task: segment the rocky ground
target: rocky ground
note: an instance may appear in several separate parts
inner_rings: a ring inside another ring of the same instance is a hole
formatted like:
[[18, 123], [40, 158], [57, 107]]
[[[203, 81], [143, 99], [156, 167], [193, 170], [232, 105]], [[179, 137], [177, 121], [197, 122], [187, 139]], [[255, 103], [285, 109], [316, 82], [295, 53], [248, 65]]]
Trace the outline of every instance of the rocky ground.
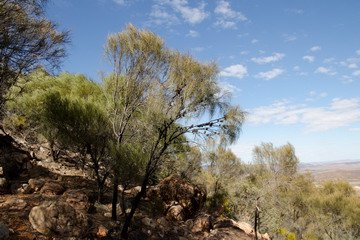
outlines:
[[[49, 151], [43, 146], [26, 146], [23, 141], [14, 138], [10, 139], [8, 135], [0, 135], [0, 239], [12, 239], [16, 240], [27, 239], [118, 239], [123, 219], [121, 214], [118, 222], [111, 221], [110, 190], [105, 196], [105, 204], [100, 204], [96, 202], [95, 182], [73, 162], [64, 160], [55, 162], [51, 160]], [[206, 200], [206, 194], [198, 187], [176, 177], [168, 177], [155, 186], [149, 188], [146, 199], [144, 199], [139, 210], [135, 215], [128, 239], [167, 239], [172, 240], [199, 239], [208, 240], [223, 239], [236, 240], [254, 239], [254, 234], [250, 224], [238, 222], [231, 219], [215, 217], [201, 210]], [[131, 198], [140, 189], [136, 187], [127, 192], [127, 198]], [[270, 239], [267, 235], [260, 235], [259, 239]], [[37, 161], [28, 164], [36, 155]], [[30, 150], [34, 151], [33, 155]]]

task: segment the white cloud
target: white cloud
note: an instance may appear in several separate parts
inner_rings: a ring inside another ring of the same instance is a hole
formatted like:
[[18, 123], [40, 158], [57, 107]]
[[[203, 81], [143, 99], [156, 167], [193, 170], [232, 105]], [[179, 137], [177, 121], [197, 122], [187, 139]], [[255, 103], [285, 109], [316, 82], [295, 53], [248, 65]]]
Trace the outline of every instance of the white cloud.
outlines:
[[328, 68], [321, 66], [322, 67], [318, 67], [315, 71], [315, 73], [319, 73], [333, 76], [334, 75], [338, 74], [330, 68]]
[[205, 10], [205, 5], [204, 3], [200, 3], [197, 7], [190, 7], [187, 0], [157, 0], [157, 2], [161, 5], [166, 5], [171, 6], [174, 11], [178, 13], [180, 13], [181, 17], [187, 22], [191, 24], [197, 24], [203, 21], [208, 15], [208, 14]]
[[230, 3], [224, 0], [220, 0], [217, 5], [214, 11], [216, 15], [217, 14], [220, 15], [225, 18], [230, 19], [238, 19], [241, 21], [246, 21], [247, 19], [247, 17], [245, 15], [238, 11], [233, 11], [235, 10], [231, 9]]
[[205, 48], [203, 47], [195, 47], [191, 49], [196, 52], [201, 52], [205, 50]]
[[284, 34], [282, 35], [286, 43], [287, 42], [292, 42], [296, 40], [297, 40], [297, 36], [294, 34]]
[[308, 95], [311, 97], [308, 98], [304, 100], [307, 101], [314, 101], [318, 100], [322, 98], [324, 98], [328, 95], [326, 94], [328, 93], [324, 92], [310, 91]]
[[242, 92], [240, 91], [242, 90], [237, 87], [225, 81], [220, 81], [219, 80], [218, 85], [220, 88], [221, 93], [220, 93], [222, 96], [232, 94], [236, 92]]
[[315, 58], [316, 57], [312, 56], [306, 55], [307, 56], [303, 56], [302, 59], [311, 63], [312, 62], [314, 62]]
[[323, 60], [323, 63], [331, 63], [335, 61], [335, 58], [327, 58]]
[[280, 125], [298, 124], [300, 123], [305, 125], [305, 132], [312, 132], [325, 131], [345, 126], [349, 126], [354, 123], [360, 122], [360, 98], [352, 98], [346, 99], [334, 98], [329, 105], [330, 106], [313, 108], [314, 107], [309, 107], [303, 104], [299, 105], [292, 105], [289, 101], [285, 100], [278, 101], [268, 106], [263, 106], [248, 110], [249, 114], [248, 118], [248, 122], [254, 124], [263, 124], [270, 123]]
[[299, 71], [300, 69], [300, 67], [298, 66], [294, 66], [293, 69], [295, 71]]
[[314, 52], [322, 50], [321, 49], [321, 47], [319, 46], [314, 46], [310, 48], [310, 51]]
[[253, 44], [258, 43], [260, 41], [257, 39], [252, 39], [251, 42]]
[[347, 75], [343, 75], [341, 78], [343, 83], [348, 84], [353, 82], [355, 80], [351, 79], [353, 78]]
[[353, 69], [358, 67], [356, 63], [351, 63], [346, 67], [351, 68]]
[[275, 68], [271, 70], [266, 72], [262, 72], [258, 73], [255, 77], [267, 80], [270, 80], [274, 78], [279, 76], [284, 73], [284, 70], [283, 69]]
[[113, 0], [113, 2], [121, 6], [122, 6], [126, 5], [126, 1], [124, 0]]
[[356, 76], [360, 76], [360, 70], [357, 70], [353, 72], [352, 75]]
[[237, 65], [232, 65], [226, 68], [222, 71], [220, 73], [221, 76], [228, 77], [233, 77], [241, 79], [245, 77], [248, 74], [246, 66], [239, 64], [235, 64]]
[[216, 26], [218, 26], [225, 29], [235, 29], [236, 27], [236, 22], [232, 21], [230, 21], [223, 19], [219, 19], [213, 24]]
[[355, 53], [358, 55], [360, 55], [360, 49], [358, 49], [358, 51], [357, 49]]
[[199, 36], [199, 33], [197, 31], [193, 30], [189, 30], [188, 34], [185, 36], [193, 37], [194, 37], [194, 38]]
[[360, 128], [350, 128], [349, 130], [353, 132], [360, 132]]
[[305, 12], [301, 9], [286, 9], [286, 12], [294, 14], [299, 15], [303, 14]]
[[159, 5], [155, 5], [151, 7], [153, 8], [152, 9], [150, 13], [151, 20], [150, 21], [155, 24], [158, 25], [170, 25], [175, 24], [179, 22], [179, 20], [175, 15], [170, 13], [165, 10], [165, 8]]
[[215, 26], [219, 26], [223, 28], [229, 29], [231, 28], [235, 29], [238, 22], [241, 21], [247, 21], [247, 17], [242, 13], [240, 11], [236, 11], [232, 9], [230, 4], [229, 2], [224, 0], [217, 1], [217, 5], [214, 11], [214, 12], [218, 17], [217, 16], [217, 21], [215, 22]]
[[281, 59], [285, 57], [285, 54], [281, 53], [274, 53], [273, 55], [264, 57], [254, 58], [251, 59], [252, 61], [258, 64], [264, 64], [274, 62], [280, 61]]

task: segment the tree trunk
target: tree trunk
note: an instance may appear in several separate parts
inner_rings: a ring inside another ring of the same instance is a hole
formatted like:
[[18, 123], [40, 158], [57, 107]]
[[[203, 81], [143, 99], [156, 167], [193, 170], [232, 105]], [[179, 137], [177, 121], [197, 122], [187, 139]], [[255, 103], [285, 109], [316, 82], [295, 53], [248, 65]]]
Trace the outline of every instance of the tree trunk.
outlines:
[[112, 205], [112, 220], [116, 221], [117, 219], [117, 210], [116, 206], [118, 201], [118, 193], [119, 177], [117, 172], [115, 172], [113, 180], [113, 188]]
[[128, 216], [127, 214], [121, 233], [121, 238], [126, 239], [128, 239], [128, 228], [129, 228], [133, 217], [139, 205], [141, 198], [145, 196], [146, 192], [146, 188], [148, 184], [149, 179], [149, 175], [147, 173], [143, 180], [140, 192], [137, 194], [132, 202], [131, 210], [129, 214]]

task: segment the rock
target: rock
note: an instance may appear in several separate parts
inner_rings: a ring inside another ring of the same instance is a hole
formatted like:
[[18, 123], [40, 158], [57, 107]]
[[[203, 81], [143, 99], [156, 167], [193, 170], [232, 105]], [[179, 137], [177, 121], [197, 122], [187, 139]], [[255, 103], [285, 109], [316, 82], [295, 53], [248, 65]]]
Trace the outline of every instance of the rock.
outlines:
[[170, 207], [166, 214], [166, 217], [170, 220], [182, 221], [185, 220], [184, 208], [182, 206], [178, 205], [175, 205]]
[[253, 237], [249, 236], [244, 232], [238, 229], [234, 228], [221, 228], [211, 231], [209, 235], [201, 239], [206, 240], [220, 240], [218, 239], [227, 240], [253, 240]]
[[15, 194], [30, 194], [32, 191], [31, 187], [27, 184], [15, 183], [16, 184], [12, 184], [10, 188], [12, 193]]
[[0, 178], [0, 193], [4, 193], [8, 192], [8, 182], [6, 178]]
[[1, 223], [0, 224], [0, 240], [7, 240], [9, 237], [9, 230], [8, 228], [5, 224]]
[[65, 189], [60, 183], [54, 182], [46, 182], [43, 186], [40, 191], [41, 194], [53, 196], [56, 195], [61, 195], [65, 190]]
[[107, 237], [109, 230], [105, 227], [102, 225], [100, 225], [97, 229], [96, 236], [99, 238], [103, 238]]
[[264, 233], [266, 234], [262, 234], [261, 237], [262, 240], [271, 240], [271, 238], [268, 233]]
[[252, 226], [249, 224], [245, 222], [238, 222], [237, 225], [240, 229], [242, 229], [245, 233], [249, 235], [249, 234], [253, 234], [254, 231]]
[[40, 179], [29, 179], [28, 183], [32, 190], [33, 189], [35, 191], [39, 191], [43, 186], [45, 182], [44, 180]]
[[52, 233], [57, 234], [63, 237], [80, 237], [85, 234], [88, 229], [88, 220], [86, 215], [80, 211], [78, 211], [69, 204], [62, 202], [46, 202], [38, 206], [33, 207], [30, 212], [29, 216], [29, 220], [33, 228], [37, 231], [41, 233], [46, 234]]
[[67, 190], [63, 195], [65, 202], [69, 203], [71, 206], [78, 210], [81, 210], [86, 212], [88, 211], [90, 207], [90, 203], [87, 195], [84, 190]]
[[107, 212], [103, 214], [105, 215], [103, 216], [110, 218], [112, 217], [112, 213], [111, 212]]
[[191, 230], [193, 233], [202, 232], [210, 232], [211, 226], [211, 224], [210, 215], [206, 214], [202, 214], [204, 215], [197, 216], [194, 221], [193, 226], [192, 224]]
[[164, 228], [168, 228], [169, 226], [169, 222], [163, 217], [159, 218], [158, 218], [156, 222], [161, 226]]
[[[182, 213], [184, 220], [193, 217], [203, 206], [205, 202], [206, 198], [206, 193], [201, 188], [175, 176], [171, 176], [164, 179], [160, 182], [158, 186], [159, 190], [159, 194], [161, 198], [166, 205], [170, 206], [174, 205], [175, 200], [183, 209]], [[154, 194], [154, 192], [151, 193]]]
[[4, 204], [4, 206], [8, 207], [9, 210], [17, 210], [17, 211], [25, 209], [27, 206], [28, 205], [27, 202], [22, 199], [10, 198], [12, 199], [8, 199]]
[[146, 225], [144, 226], [149, 226], [149, 227], [153, 226], [152, 220], [150, 218], [146, 217], [142, 218], [144, 219], [141, 219], [142, 224]]

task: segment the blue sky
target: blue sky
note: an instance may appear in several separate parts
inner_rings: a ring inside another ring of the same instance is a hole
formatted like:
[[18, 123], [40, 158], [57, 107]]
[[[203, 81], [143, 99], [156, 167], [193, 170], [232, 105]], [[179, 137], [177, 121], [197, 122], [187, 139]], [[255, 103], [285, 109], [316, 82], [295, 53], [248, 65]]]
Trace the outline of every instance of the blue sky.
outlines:
[[294, 145], [301, 162], [327, 161], [349, 159], [360, 159], [360, 29], [360, 1], [356, 0], [304, 0], [300, 1], [278, 0], [95, 0], [54, 0], [48, 4], [47, 16], [58, 23], [60, 28], [70, 30], [72, 41], [68, 48], [69, 56], [65, 59], [62, 70], [74, 73], [82, 73], [94, 80], [101, 81], [101, 72], [106, 72], [108, 68], [106, 60], [103, 56], [103, 47], [109, 34], [123, 30], [128, 23], [153, 31], [164, 39], [167, 46], [191, 54], [200, 61], [207, 62], [215, 61], [220, 67], [219, 82], [222, 88], [233, 93], [233, 104], [237, 104], [249, 114], [239, 141], [231, 148], [244, 161], [250, 161], [253, 147], [263, 142], [271, 142], [278, 146], [288, 142]]

